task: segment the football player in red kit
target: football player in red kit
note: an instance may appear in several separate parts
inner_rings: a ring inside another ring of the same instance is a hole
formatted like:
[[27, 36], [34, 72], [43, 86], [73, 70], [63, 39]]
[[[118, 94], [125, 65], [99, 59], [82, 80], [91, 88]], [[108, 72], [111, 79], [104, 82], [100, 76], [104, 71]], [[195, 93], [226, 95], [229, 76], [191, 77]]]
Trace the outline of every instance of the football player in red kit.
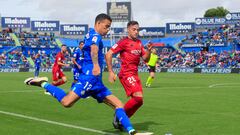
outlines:
[[[115, 54], [120, 53], [121, 64], [121, 68], [119, 73], [118, 76], [123, 87], [124, 87], [126, 94], [130, 98], [125, 105], [124, 108], [129, 118], [142, 106], [143, 102], [143, 96], [142, 85], [140, 79], [138, 75], [138, 66], [141, 58], [146, 62], [148, 62], [150, 57], [150, 51], [152, 47], [152, 43], [147, 45], [147, 50], [145, 51], [141, 41], [138, 39], [139, 29], [139, 25], [137, 21], [131, 21], [127, 23], [128, 36], [122, 39], [115, 44], [106, 54], [106, 61], [109, 73], [109, 80], [110, 82], [114, 82], [116, 80], [116, 76], [113, 71], [112, 66], [112, 55]], [[115, 119], [113, 123], [113, 124], [115, 128], [119, 128], [118, 125], [119, 127], [117, 120]]]
[[65, 54], [67, 53], [67, 49], [66, 45], [63, 44], [61, 47], [61, 50], [56, 56], [52, 70], [52, 81], [53, 79], [52, 85], [57, 86], [61, 85], [65, 83], [66, 83], [67, 79], [62, 70], [62, 66], [70, 67], [69, 66], [69, 64], [64, 63], [65, 58], [64, 55]]

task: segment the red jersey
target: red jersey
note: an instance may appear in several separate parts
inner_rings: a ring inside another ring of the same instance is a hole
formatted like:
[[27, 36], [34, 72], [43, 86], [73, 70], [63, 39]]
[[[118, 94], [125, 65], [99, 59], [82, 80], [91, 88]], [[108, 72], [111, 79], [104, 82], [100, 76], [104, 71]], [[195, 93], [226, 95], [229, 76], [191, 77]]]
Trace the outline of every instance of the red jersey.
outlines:
[[119, 74], [119, 78], [121, 76], [136, 75], [138, 71], [138, 67], [140, 60], [140, 59], [145, 53], [144, 47], [143, 46], [140, 40], [132, 40], [127, 37], [117, 42], [111, 49], [114, 52], [112, 53], [116, 53], [120, 52], [121, 65], [121, 69]]
[[61, 52], [59, 52], [56, 56], [54, 63], [53, 69], [54, 68], [62, 68], [62, 66], [57, 64], [59, 63], [58, 62], [64, 63], [63, 62], [65, 59], [64, 54]]

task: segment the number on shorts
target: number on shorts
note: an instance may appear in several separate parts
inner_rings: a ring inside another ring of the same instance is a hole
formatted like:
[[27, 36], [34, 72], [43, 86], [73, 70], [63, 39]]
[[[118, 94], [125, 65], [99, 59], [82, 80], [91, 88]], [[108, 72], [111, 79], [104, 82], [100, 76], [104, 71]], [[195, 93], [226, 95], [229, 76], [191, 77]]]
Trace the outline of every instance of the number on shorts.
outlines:
[[136, 80], [135, 79], [132, 75], [131, 77], [128, 77], [127, 80], [128, 80], [130, 84], [135, 85]]
[[92, 88], [92, 84], [91, 84], [88, 82], [87, 81], [84, 87], [85, 90], [88, 90]]

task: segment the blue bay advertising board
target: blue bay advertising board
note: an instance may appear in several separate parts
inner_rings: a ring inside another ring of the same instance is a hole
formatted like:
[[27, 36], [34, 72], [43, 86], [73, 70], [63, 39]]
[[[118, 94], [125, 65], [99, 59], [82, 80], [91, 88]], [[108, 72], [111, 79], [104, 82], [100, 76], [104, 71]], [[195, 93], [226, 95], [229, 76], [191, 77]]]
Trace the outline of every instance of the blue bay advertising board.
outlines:
[[88, 25], [86, 24], [63, 24], [61, 25], [60, 26], [60, 34], [63, 35], [83, 35], [87, 34], [88, 30]]
[[60, 22], [59, 21], [55, 21], [56, 20], [52, 21], [31, 21], [31, 30], [34, 31], [59, 31]]
[[226, 24], [226, 18], [218, 18], [207, 17], [203, 18], [195, 18], [195, 27], [198, 28], [206, 28], [219, 27], [225, 24]]
[[235, 23], [240, 22], [240, 12], [236, 12], [232, 13], [228, 13], [225, 17], [226, 19], [226, 23], [229, 24], [237, 24]]
[[190, 33], [195, 31], [195, 23], [191, 22], [181, 22], [179, 23], [167, 23], [166, 26], [166, 33], [171, 34], [179, 34], [186, 33]]
[[164, 37], [165, 35], [165, 27], [140, 27], [139, 32], [139, 36], [142, 37]]
[[30, 28], [30, 17], [2, 17], [1, 20], [2, 18], [1, 23], [3, 28], [9, 27], [10, 28]]

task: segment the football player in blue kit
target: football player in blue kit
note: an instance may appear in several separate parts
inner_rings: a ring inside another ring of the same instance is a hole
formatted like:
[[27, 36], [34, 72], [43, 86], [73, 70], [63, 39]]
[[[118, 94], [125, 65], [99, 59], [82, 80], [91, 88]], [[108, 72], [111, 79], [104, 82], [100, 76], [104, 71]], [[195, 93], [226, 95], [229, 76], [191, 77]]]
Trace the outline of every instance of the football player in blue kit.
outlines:
[[95, 18], [95, 22], [94, 29], [90, 29], [88, 33], [85, 37], [84, 42], [85, 43], [83, 49], [84, 57], [81, 76], [68, 94], [65, 93], [61, 88], [54, 86], [47, 82], [47, 77], [35, 78], [29, 78], [24, 81], [26, 85], [38, 86], [43, 88], [50, 92], [52, 96], [56, 98], [64, 107], [71, 107], [74, 103], [80, 99], [86, 98], [86, 97], [90, 96], [96, 99], [100, 103], [104, 103], [108, 105], [114, 109], [117, 117], [123, 126], [126, 131], [131, 135], [148, 135], [150, 134], [137, 133], [133, 127], [123, 108], [123, 103], [115, 96], [111, 92], [107, 87], [105, 87], [102, 81], [102, 72], [104, 56], [102, 52], [103, 47], [102, 36], [106, 35], [110, 28], [112, 20], [108, 15], [101, 13]]
[[82, 75], [82, 70], [83, 58], [84, 60], [83, 56], [83, 52], [82, 49], [84, 45], [84, 42], [82, 41], [79, 42], [79, 47], [75, 50], [73, 55], [72, 62], [74, 66], [73, 69], [73, 76], [74, 82], [73, 80], [72, 86], [74, 86], [74, 85], [78, 80], [81, 73]]
[[42, 56], [38, 53], [39, 54], [36, 54], [34, 63], [35, 65], [34, 64], [35, 68], [34, 76], [36, 79], [39, 75], [39, 73], [41, 65], [41, 60], [40, 56]]

